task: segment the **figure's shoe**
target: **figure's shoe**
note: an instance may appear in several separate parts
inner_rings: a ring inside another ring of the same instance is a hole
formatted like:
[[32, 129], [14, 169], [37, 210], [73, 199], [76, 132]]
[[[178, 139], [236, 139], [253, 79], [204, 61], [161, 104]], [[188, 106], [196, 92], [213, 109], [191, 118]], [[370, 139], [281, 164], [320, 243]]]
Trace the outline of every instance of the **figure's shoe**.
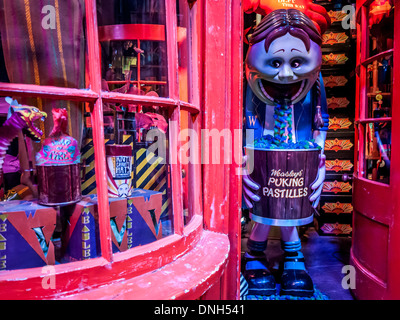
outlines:
[[265, 255], [263, 251], [266, 249], [266, 242], [263, 243], [254, 241], [250, 239], [248, 241], [248, 247], [251, 252], [246, 252], [242, 260], [243, 264], [243, 275], [247, 281], [248, 285], [248, 295], [262, 295], [267, 296], [276, 294], [276, 284], [274, 276], [270, 272], [268, 267], [268, 263]]
[[296, 244], [287, 242], [283, 243], [283, 248], [285, 252], [284, 265], [283, 272], [281, 278], [281, 286], [280, 295], [289, 295], [305, 297], [311, 297], [314, 293], [314, 288], [312, 280], [307, 271], [305, 267], [305, 262], [303, 254], [300, 251], [301, 247], [301, 243], [296, 241]]

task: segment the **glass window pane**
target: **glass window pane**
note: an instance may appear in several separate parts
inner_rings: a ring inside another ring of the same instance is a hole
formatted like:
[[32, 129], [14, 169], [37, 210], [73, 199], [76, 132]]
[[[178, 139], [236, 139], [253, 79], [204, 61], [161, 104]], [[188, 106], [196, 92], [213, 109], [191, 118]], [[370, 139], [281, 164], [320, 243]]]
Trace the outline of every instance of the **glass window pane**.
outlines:
[[181, 145], [180, 154], [180, 160], [182, 168], [183, 202], [184, 223], [185, 225], [189, 223], [193, 217], [195, 208], [193, 206], [196, 201], [195, 196], [196, 198], [195, 190], [193, 189], [196, 184], [193, 180], [194, 178], [194, 172], [195, 168], [194, 165], [199, 164], [200, 160], [196, 158], [196, 154], [198, 154], [198, 139], [197, 141], [198, 135], [195, 131], [194, 126], [194, 121], [190, 113], [186, 111], [181, 111], [181, 122], [180, 141]]
[[377, 122], [373, 123], [367, 123], [365, 127], [365, 157], [366, 167], [365, 178], [384, 183], [389, 184], [390, 180], [390, 170], [391, 148], [391, 122]]
[[[171, 196], [170, 172], [168, 158], [169, 153], [168, 144], [169, 130], [168, 111], [155, 106], [143, 106], [142, 111], [138, 112], [128, 111], [135, 106], [126, 106], [116, 103], [108, 103], [103, 107], [109, 111], [104, 111], [104, 126], [108, 188], [112, 249], [114, 253], [122, 252], [135, 247], [153, 242], [173, 233], [173, 216]], [[88, 174], [87, 188], [83, 192], [96, 198], [96, 183], [92, 175]], [[88, 123], [87, 145], [86, 150], [90, 150], [92, 141], [91, 127]], [[88, 170], [94, 167], [92, 162]]]
[[[92, 191], [95, 187], [95, 172], [93, 142], [90, 136], [90, 121], [84, 122], [86, 104], [71, 101], [31, 99], [18, 97], [10, 98], [0, 97], [1, 136], [12, 141], [3, 162], [4, 181], [0, 191], [3, 195], [0, 204], [0, 239], [4, 239], [2, 246], [0, 243], [0, 256], [5, 258], [0, 269], [9, 270], [42, 266], [47, 264], [52, 265], [97, 257], [101, 255], [98, 220], [97, 200]], [[55, 106], [46, 110], [47, 116], [39, 110], [39, 106]], [[22, 121], [18, 127], [9, 119], [18, 119]], [[7, 112], [10, 107], [14, 111], [7, 121]]]
[[155, 96], [168, 97], [168, 78], [166, 33], [165, 22], [166, 18], [165, 1], [135, 0], [130, 1], [122, 0], [97, 0], [99, 31], [99, 39], [101, 43], [102, 89], [106, 91], [114, 91], [124, 93]]
[[393, 54], [388, 54], [388, 55], [369, 64], [367, 68], [367, 82], [369, 86], [367, 94], [368, 100], [368, 111], [367, 117], [372, 118], [391, 117], [392, 99], [393, 64]]
[[394, 5], [388, 0], [380, 1], [382, 0], [374, 0], [370, 6], [368, 12], [369, 47], [369, 57], [393, 48], [394, 15]]
[[0, 81], [5, 82], [76, 88], [85, 88], [89, 86], [85, 83], [85, 67], [86, 39], [84, 30], [84, 16], [85, 12], [84, 1], [75, 0], [71, 1], [42, 2], [38, 3], [34, 1], [14, 0], [16, 1], [2, 1], [0, 11]]

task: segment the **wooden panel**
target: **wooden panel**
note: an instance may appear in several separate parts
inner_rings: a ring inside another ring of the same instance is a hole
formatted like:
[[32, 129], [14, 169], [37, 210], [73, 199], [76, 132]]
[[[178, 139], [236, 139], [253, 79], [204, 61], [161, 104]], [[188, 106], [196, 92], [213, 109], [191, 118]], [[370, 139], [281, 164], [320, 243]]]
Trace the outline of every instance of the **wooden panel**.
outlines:
[[[91, 111], [91, 119], [93, 136], [96, 172], [95, 172], [98, 195], [99, 229], [100, 235], [100, 241], [102, 257], [108, 261], [112, 261], [112, 255], [111, 232], [109, 217], [109, 207], [106, 169], [105, 152], [103, 108], [102, 98], [98, 98], [94, 104], [90, 106]], [[100, 56], [98, 41], [98, 37], [96, 7], [96, 2], [93, 0], [85, 0], [85, 8], [86, 12], [88, 51], [89, 66], [88, 66], [91, 89], [95, 92], [100, 95], [101, 89], [101, 79]]]
[[375, 277], [379, 279], [383, 282], [387, 282], [388, 246], [389, 229], [388, 226], [377, 222], [367, 217], [355, 210], [354, 213], [354, 217], [353, 244], [352, 249], [354, 256], [359, 262], [360, 265], [366, 269], [366, 273], [370, 273], [371, 277]]
[[[86, 297], [89, 298], [91, 290], [120, 283], [121, 279], [128, 279], [151, 273], [153, 271], [169, 264], [188, 254], [198, 243], [203, 235], [202, 220], [201, 216], [196, 215], [185, 228], [184, 236], [172, 235], [155, 242], [133, 248], [129, 250], [115, 254], [112, 264], [102, 257], [41, 268], [20, 269], [12, 272], [0, 272], [0, 299], [57, 299], [68, 295], [77, 294], [83, 291], [87, 293]], [[47, 288], [42, 285], [44, 276], [56, 276], [56, 288]], [[205, 270], [199, 268], [199, 272], [204, 271], [204, 277], [210, 276]], [[152, 289], [146, 288], [149, 293]]]
[[43, 86], [27, 84], [0, 83], [0, 90], [1, 96], [8, 96], [33, 97], [37, 97], [49, 99], [59, 99], [75, 101], [95, 102], [98, 98], [99, 94], [89, 89], [62, 88], [50, 86]]

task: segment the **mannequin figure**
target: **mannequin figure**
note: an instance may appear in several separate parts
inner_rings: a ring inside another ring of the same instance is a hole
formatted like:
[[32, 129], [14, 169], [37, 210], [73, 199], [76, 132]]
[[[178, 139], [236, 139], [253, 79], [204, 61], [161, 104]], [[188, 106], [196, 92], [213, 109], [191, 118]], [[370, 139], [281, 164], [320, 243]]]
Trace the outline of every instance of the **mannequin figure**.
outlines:
[[[311, 20], [303, 13], [294, 9], [278, 9], [265, 16], [255, 30], [250, 40], [250, 46], [246, 59], [246, 75], [248, 83], [246, 94], [246, 129], [254, 129], [255, 139], [268, 135], [274, 135], [275, 123], [273, 110], [280, 106], [291, 108], [291, 125], [284, 130], [293, 138], [293, 142], [313, 139], [322, 148], [318, 168], [318, 175], [311, 186], [312, 192], [309, 199], [315, 209], [318, 205], [325, 175], [325, 158], [323, 152], [329, 120], [323, 83], [320, 75], [321, 57], [321, 35]], [[313, 283], [305, 267], [304, 257], [301, 251], [301, 242], [295, 225], [287, 225], [281, 224], [282, 248], [284, 252], [284, 265], [281, 281], [281, 294], [301, 296], [312, 296], [314, 291]], [[245, 270], [244, 275], [249, 285], [249, 294], [266, 295], [276, 294], [276, 282], [269, 270], [265, 254], [270, 225], [256, 222], [247, 243], [248, 250], [244, 257]], [[246, 174], [243, 179], [244, 187], [244, 200], [248, 208], [252, 208], [252, 202], [261, 200], [254, 192], [260, 187]]]

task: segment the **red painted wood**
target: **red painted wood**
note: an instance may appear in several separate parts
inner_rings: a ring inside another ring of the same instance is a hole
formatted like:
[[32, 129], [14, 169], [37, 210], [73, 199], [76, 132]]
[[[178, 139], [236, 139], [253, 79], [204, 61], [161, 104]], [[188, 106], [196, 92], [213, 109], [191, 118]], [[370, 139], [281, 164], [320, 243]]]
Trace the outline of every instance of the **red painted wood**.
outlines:
[[385, 298], [392, 299], [400, 299], [400, 249], [400, 175], [400, 110], [397, 106], [400, 99], [400, 13], [400, 1], [396, 0], [393, 4], [396, 6], [395, 13], [394, 40], [393, 64], [394, 72], [393, 70], [392, 109], [392, 146], [393, 150], [391, 158], [391, 186], [392, 192], [390, 201], [392, 210], [392, 220], [390, 226], [390, 234], [388, 250], [389, 261], [388, 270], [388, 289]]
[[[233, 148], [240, 143], [237, 142], [243, 140], [241, 135], [234, 138], [232, 154], [232, 163], [230, 167], [230, 172], [229, 183], [230, 187], [229, 204], [229, 236], [231, 247], [227, 271], [224, 276], [226, 293], [224, 293], [223, 298], [231, 300], [236, 299], [240, 299], [240, 274], [241, 240], [241, 214], [242, 186], [242, 177], [238, 174], [241, 168], [242, 158], [242, 152], [241, 148]], [[231, 49], [231, 103], [230, 108], [231, 118], [231, 122], [230, 126], [233, 131], [240, 134], [242, 133], [243, 115], [243, 40], [243, 17], [241, 5], [241, 1], [234, 0], [231, 4], [231, 25], [230, 29]]]
[[[360, 113], [359, 109], [360, 101], [360, 94], [359, 94], [361, 83], [360, 67], [357, 66], [355, 75], [356, 77], [356, 84], [355, 107], [355, 120], [360, 119]], [[359, 158], [358, 147], [354, 147], [354, 173], [361, 172]], [[359, 142], [362, 136], [360, 136], [360, 130], [359, 126], [355, 124], [355, 130], [354, 141], [355, 141], [354, 145], [359, 147]], [[361, 45], [362, 47], [361, 41], [357, 41], [356, 50], [356, 58], [357, 64], [361, 59]], [[357, 39], [361, 39], [361, 29], [359, 26], [356, 30], [357, 34]], [[357, 22], [359, 25], [359, 21], [357, 18]], [[357, 17], [358, 19], [358, 14]]]
[[[190, 42], [189, 49], [190, 47], [188, 74], [189, 80], [188, 85], [188, 102], [180, 101], [180, 109], [191, 113], [191, 118], [188, 122], [188, 129], [195, 131], [197, 134], [197, 141], [195, 136], [190, 138], [190, 140], [194, 145], [201, 146], [201, 133], [202, 115], [200, 112], [200, 86], [199, 86], [201, 74], [199, 66], [201, 61], [200, 49], [201, 41], [199, 24], [201, 11], [197, 3], [190, 9], [186, 13], [190, 22], [188, 30], [187, 37]], [[188, 210], [193, 216], [200, 215], [202, 220], [203, 205], [202, 196], [202, 182], [201, 151], [193, 147], [191, 152], [198, 152], [193, 157], [197, 161], [189, 162], [187, 176], [188, 190], [192, 190], [192, 192], [188, 192], [187, 197]], [[192, 106], [198, 106], [197, 111], [193, 110]]]
[[[226, 39], [231, 35], [227, 32], [229, 27], [226, 23], [226, 15], [230, 15], [226, 8], [227, 3], [223, 1], [203, 1], [204, 18], [203, 25], [209, 27], [205, 30], [203, 48], [204, 52], [203, 71], [203, 130], [216, 130], [219, 134], [225, 129], [230, 129], [230, 88], [230, 78], [231, 73], [229, 64], [230, 54], [229, 41]], [[213, 146], [211, 138], [203, 142], [203, 148], [209, 148], [209, 157], [204, 160], [210, 163], [203, 166], [203, 174], [204, 180], [203, 185], [204, 219], [205, 225], [208, 230], [213, 230], [222, 232], [227, 234], [229, 230], [228, 224], [229, 214], [228, 210], [229, 206], [229, 174], [230, 166], [224, 163], [224, 150], [231, 147], [231, 139], [226, 147], [222, 139], [220, 139], [220, 147]], [[219, 156], [219, 163], [213, 163], [212, 156]]]
[[374, 219], [371, 219], [355, 209], [353, 214], [354, 216], [354, 224], [356, 227], [353, 231], [353, 235], [354, 239], [352, 249], [354, 257], [358, 260], [359, 264], [365, 268], [365, 273], [369, 275], [373, 278], [379, 279], [379, 282], [386, 284], [388, 280], [387, 274], [388, 260], [388, 250], [389, 226], [385, 224], [379, 223]]
[[166, 98], [147, 96], [143, 96], [130, 94], [126, 94], [114, 92], [101, 91], [101, 95], [103, 102], [114, 103], [118, 102], [123, 103], [139, 103], [143, 105], [156, 105], [158, 106], [172, 109], [178, 106], [183, 110], [189, 111], [190, 113], [195, 114], [200, 112], [200, 107], [197, 105], [177, 100], [177, 99]]
[[[123, 279], [133, 278], [162, 267], [182, 257], [193, 249], [201, 238], [203, 230], [201, 216], [197, 216], [185, 227], [183, 236], [173, 235], [152, 243], [134, 248], [127, 251], [115, 254], [112, 263], [103, 258], [97, 258], [88, 260], [57, 265], [53, 269], [41, 268], [35, 268], [10, 271], [4, 271], [0, 273], [0, 299], [54, 299], [82, 292], [89, 292], [93, 289], [105, 285], [117, 283]], [[43, 287], [43, 277], [49, 275], [45, 270], [53, 270], [52, 275], [55, 275], [56, 287], [47, 289]]]
[[201, 300], [220, 300], [221, 298], [221, 282], [223, 281], [218, 281], [208, 290], [201, 296]]
[[98, 34], [99, 34], [99, 41], [104, 42], [102, 41], [119, 40], [142, 40], [161, 41], [165, 41], [165, 25], [145, 24], [121, 24], [119, 25], [114, 25], [100, 26]]
[[107, 81], [108, 84], [125, 84], [129, 82], [129, 83], [134, 84], [138, 84], [140, 82], [142, 84], [156, 84], [165, 85], [168, 83], [165, 81], [155, 81], [139, 80], [141, 81], [135, 80], [128, 80], [130, 81], [124, 80], [120, 80], [122, 81]]
[[[181, 101], [179, 102], [180, 106], [180, 109], [188, 112], [195, 115], [200, 112], [200, 109], [199, 104], [192, 104], [187, 102]], [[199, 130], [198, 132], [200, 132]]]
[[[181, 119], [180, 106], [178, 105], [173, 111], [170, 119], [169, 134], [170, 165], [171, 171], [172, 200], [174, 215], [173, 217], [175, 233], [182, 234], [183, 230], [183, 203], [182, 194], [183, 190], [182, 183], [182, 168], [178, 156], [181, 145], [179, 138], [179, 130], [181, 127]], [[178, 66], [177, 32], [177, 27], [176, 4], [171, 1], [166, 1], [166, 29], [167, 45], [168, 67], [168, 79], [169, 97], [175, 100], [179, 99]]]
[[158, 270], [133, 278], [122, 279], [116, 283], [100, 287], [89, 292], [82, 291], [76, 294], [63, 297], [69, 299], [97, 299], [140, 300], [197, 299], [218, 281], [224, 271], [227, 261], [229, 249], [229, 240], [226, 235], [204, 231], [200, 240], [197, 244], [188, 254]]
[[350, 257], [350, 263], [355, 267], [356, 275], [356, 282], [355, 286], [359, 288], [363, 288], [363, 290], [357, 290], [357, 299], [364, 300], [376, 300], [381, 299], [385, 294], [387, 289], [387, 285], [378, 278], [376, 277], [358, 261], [355, 257], [352, 249], [351, 248]]
[[367, 65], [371, 63], [376, 60], [378, 60], [385, 57], [389, 54], [393, 53], [394, 49], [390, 49], [385, 51], [384, 51], [377, 54], [373, 56], [369, 57], [362, 61], [361, 60], [361, 64], [366, 66]]
[[[363, 159], [365, 134], [365, 124], [374, 119], [367, 119], [367, 101], [366, 97], [367, 89], [366, 63], [378, 56], [368, 58], [368, 6], [372, 1], [357, 1], [358, 21], [360, 25], [358, 32], [357, 60], [360, 65], [360, 74], [357, 78], [357, 84], [356, 99], [358, 110], [356, 108], [356, 119], [359, 123], [355, 142], [358, 147], [358, 171], [353, 186], [353, 203], [354, 207], [353, 224], [353, 234], [351, 254], [351, 263], [356, 269], [356, 287], [353, 291], [356, 297], [360, 299], [400, 299], [400, 277], [399, 273], [400, 263], [400, 206], [399, 191], [400, 173], [400, 155], [399, 151], [400, 133], [400, 113], [395, 106], [400, 99], [400, 83], [399, 72], [400, 50], [399, 46], [400, 36], [399, 30], [400, 24], [400, 11], [395, 9], [394, 36], [394, 49], [392, 50], [394, 59], [393, 67], [392, 106], [392, 118], [384, 121], [392, 121], [392, 148], [390, 185], [386, 185], [363, 178], [365, 164]], [[400, 0], [395, 0], [395, 6], [400, 7]]]
[[[103, 109], [101, 96], [95, 103], [91, 113], [91, 118], [93, 137], [95, 160], [95, 171], [98, 196], [99, 227], [100, 237], [100, 242], [102, 257], [109, 261], [112, 260], [111, 230], [109, 218], [109, 210], [106, 167], [105, 144], [104, 136]], [[89, 70], [90, 83], [92, 90], [100, 95], [101, 89], [101, 70], [98, 33], [96, 7], [96, 0], [85, 0], [87, 27]]]

